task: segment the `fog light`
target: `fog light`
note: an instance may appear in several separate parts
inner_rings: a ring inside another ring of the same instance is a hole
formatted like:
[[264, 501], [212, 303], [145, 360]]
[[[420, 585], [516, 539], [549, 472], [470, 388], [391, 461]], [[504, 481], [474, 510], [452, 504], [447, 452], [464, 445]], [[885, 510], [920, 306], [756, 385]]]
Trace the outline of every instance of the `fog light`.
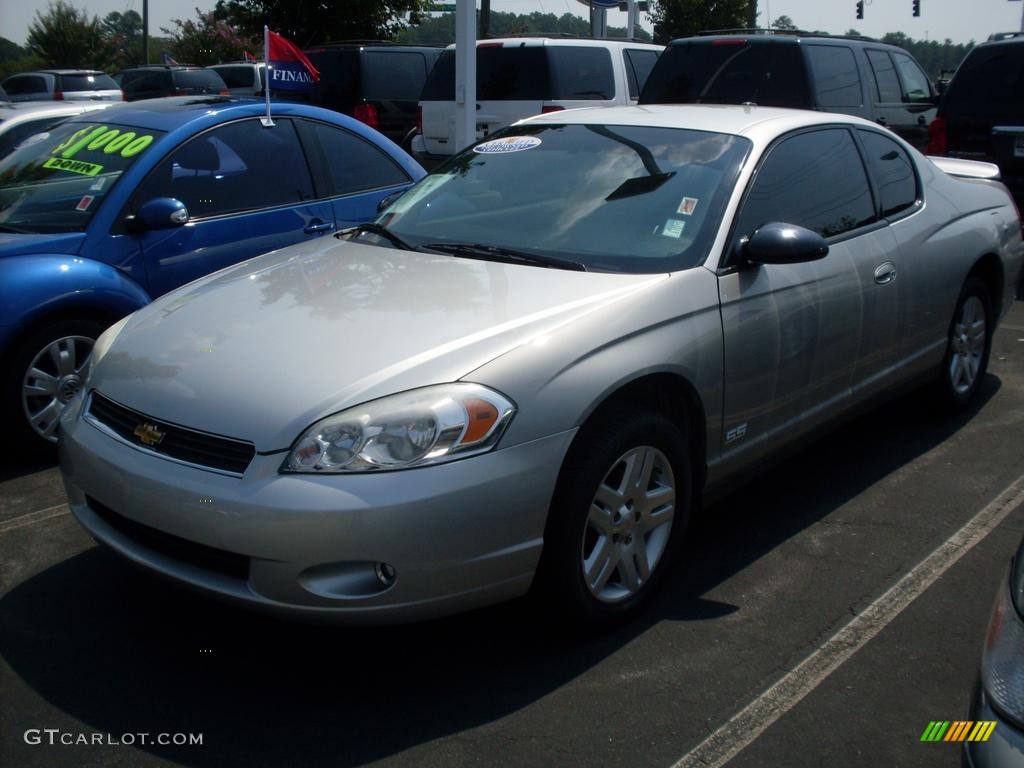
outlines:
[[390, 587], [394, 583], [396, 576], [395, 568], [387, 563], [382, 563], [378, 562], [375, 569], [376, 575], [380, 583], [386, 587]]

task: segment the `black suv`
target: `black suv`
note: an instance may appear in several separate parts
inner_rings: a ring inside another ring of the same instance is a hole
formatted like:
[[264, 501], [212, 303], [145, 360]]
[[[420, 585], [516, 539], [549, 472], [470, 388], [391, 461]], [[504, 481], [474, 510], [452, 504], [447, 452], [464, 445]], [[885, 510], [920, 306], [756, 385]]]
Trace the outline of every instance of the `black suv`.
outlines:
[[943, 96], [936, 119], [931, 125], [931, 139], [927, 153], [958, 158], [993, 162], [999, 166], [1003, 183], [1009, 188], [1019, 206], [1024, 202], [1024, 35], [983, 43], [971, 50], [956, 71]]
[[409, 46], [372, 42], [326, 43], [304, 51], [320, 72], [320, 81], [314, 90], [311, 100], [314, 104], [350, 115], [378, 130], [407, 150], [417, 129], [417, 109], [424, 83], [443, 49], [430, 47]]
[[782, 33], [765, 30], [730, 30], [674, 40], [659, 58], [641, 94], [639, 104], [678, 103], [754, 104], [768, 106], [810, 109], [862, 116], [889, 128], [920, 149], [929, 141], [928, 125], [936, 113], [936, 91], [922, 68], [906, 50], [867, 38], [855, 38], [795, 32]]
[[209, 94], [230, 95], [223, 80], [215, 71], [195, 66], [184, 65], [168, 66], [151, 65], [128, 69], [120, 73], [120, 84], [126, 101], [131, 101], [168, 96], [197, 95]]

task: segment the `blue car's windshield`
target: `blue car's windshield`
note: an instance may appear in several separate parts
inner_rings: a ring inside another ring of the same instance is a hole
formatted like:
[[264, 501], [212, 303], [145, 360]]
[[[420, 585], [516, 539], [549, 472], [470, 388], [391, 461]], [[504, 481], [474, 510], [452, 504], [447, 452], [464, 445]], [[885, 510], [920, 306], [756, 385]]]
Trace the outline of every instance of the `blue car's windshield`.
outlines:
[[83, 231], [121, 174], [134, 162], [146, 153], [163, 132], [104, 123], [65, 123], [29, 137], [13, 152], [0, 160], [0, 230], [35, 233]]
[[751, 145], [744, 137], [676, 128], [585, 124], [553, 125], [517, 125], [459, 155], [420, 182], [387, 209], [377, 221], [412, 246], [457, 252], [459, 243], [572, 262], [590, 271], [649, 273], [688, 269], [703, 262], [718, 230], [726, 203]]

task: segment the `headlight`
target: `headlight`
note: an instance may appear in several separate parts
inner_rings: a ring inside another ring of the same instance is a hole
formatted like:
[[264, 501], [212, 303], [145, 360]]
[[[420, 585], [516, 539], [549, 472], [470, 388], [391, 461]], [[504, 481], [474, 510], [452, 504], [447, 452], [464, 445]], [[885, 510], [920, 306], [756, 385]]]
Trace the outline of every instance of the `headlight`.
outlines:
[[408, 468], [435, 464], [484, 452], [496, 445], [516, 409], [503, 395], [481, 385], [468, 383], [453, 383], [427, 387], [387, 397], [358, 406], [320, 420], [305, 431], [293, 446], [282, 468], [284, 472], [325, 473], [358, 472]]
[[1024, 724], [1024, 623], [1019, 612], [1022, 601], [1022, 589], [1024, 585], [1024, 547], [1015, 556], [1009, 586], [1004, 583], [999, 591], [992, 617], [982, 663], [982, 679], [986, 693], [991, 703], [1005, 715], [1020, 724]]

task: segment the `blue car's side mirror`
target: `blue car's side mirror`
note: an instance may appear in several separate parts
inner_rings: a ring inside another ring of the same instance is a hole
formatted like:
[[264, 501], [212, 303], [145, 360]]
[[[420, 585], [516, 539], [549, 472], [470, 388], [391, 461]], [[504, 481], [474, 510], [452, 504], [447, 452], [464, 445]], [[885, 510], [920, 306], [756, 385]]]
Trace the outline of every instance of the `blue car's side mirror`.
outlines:
[[185, 205], [178, 199], [167, 197], [157, 197], [149, 200], [140, 206], [134, 215], [127, 218], [127, 223], [130, 229], [136, 232], [167, 229], [184, 225], [189, 219], [189, 214]]

